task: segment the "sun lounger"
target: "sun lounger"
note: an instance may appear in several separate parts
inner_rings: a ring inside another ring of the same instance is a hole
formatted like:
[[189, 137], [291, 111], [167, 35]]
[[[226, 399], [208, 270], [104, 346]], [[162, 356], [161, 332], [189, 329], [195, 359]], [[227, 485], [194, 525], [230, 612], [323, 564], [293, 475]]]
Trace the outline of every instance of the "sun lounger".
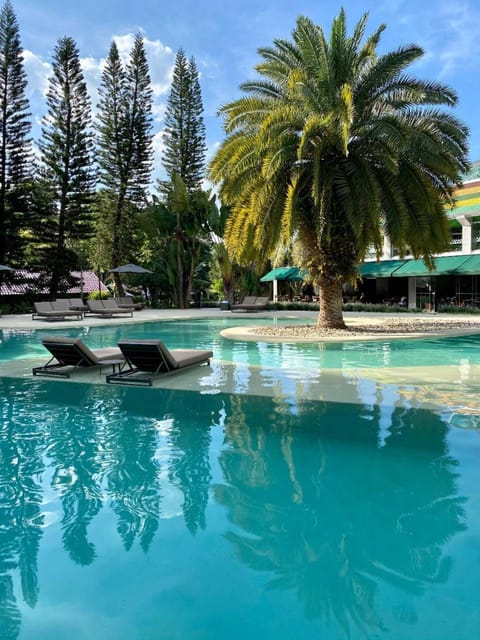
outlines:
[[55, 300], [51, 303], [54, 310], [63, 311], [75, 312], [83, 316], [83, 312], [87, 311], [88, 308], [79, 297], [78, 299], [75, 298], [61, 298]]
[[107, 317], [113, 317], [113, 315], [123, 315], [128, 314], [133, 318], [133, 309], [129, 308], [122, 308], [118, 307], [112, 298], [104, 300], [97, 300], [87, 301], [87, 304], [90, 314], [102, 316]]
[[144, 306], [142, 303], [137, 303], [133, 302], [133, 299], [129, 296], [121, 296], [112, 298], [119, 308], [124, 308], [136, 310], [142, 310]]
[[88, 306], [83, 302], [82, 298], [68, 298], [69, 306], [70, 304], [70, 309], [84, 312], [88, 311]]
[[64, 301], [57, 300], [53, 302], [46, 301], [40, 302], [34, 302], [34, 311], [32, 314], [32, 320], [41, 319], [53, 320], [64, 319], [67, 317], [74, 317], [77, 319], [83, 319], [83, 313], [80, 311], [70, 309], [69, 305], [64, 303]]
[[[121, 371], [107, 376], [107, 382], [136, 385], [152, 386], [152, 376], [184, 369], [191, 366], [204, 363], [208, 365], [213, 353], [207, 350], [190, 350], [178, 349], [170, 351], [161, 340], [126, 340], [118, 343], [119, 348], [125, 357], [127, 365]], [[152, 374], [151, 376], [142, 376], [142, 372]]]
[[70, 371], [64, 369], [72, 367], [74, 368], [97, 367], [111, 365], [114, 373], [117, 367], [120, 369], [125, 363], [125, 359], [119, 348], [105, 348], [92, 351], [79, 338], [59, 337], [54, 337], [46, 336], [42, 339], [42, 343], [52, 356], [46, 364], [32, 369], [33, 375], [38, 375], [68, 378], [70, 377]]
[[268, 297], [258, 296], [259, 297], [251, 296], [246, 296], [242, 303], [232, 305], [232, 311], [257, 311], [264, 310], [268, 309]]

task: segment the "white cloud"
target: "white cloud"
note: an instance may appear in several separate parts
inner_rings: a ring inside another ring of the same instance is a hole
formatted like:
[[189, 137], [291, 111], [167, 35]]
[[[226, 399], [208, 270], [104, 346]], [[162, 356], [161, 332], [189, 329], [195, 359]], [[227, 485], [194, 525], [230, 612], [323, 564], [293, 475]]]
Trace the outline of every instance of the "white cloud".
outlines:
[[165, 116], [166, 106], [166, 102], [154, 101], [154, 103], [152, 107], [152, 113], [155, 120], [159, 122], [163, 122]]
[[165, 131], [161, 130], [154, 134], [153, 141], [153, 148], [154, 162], [153, 160], [154, 169], [152, 177], [152, 184], [156, 184], [156, 179], [165, 180], [166, 176], [162, 163], [162, 159], [163, 153], [165, 147], [164, 142], [164, 132]]
[[[149, 66], [154, 102], [152, 111], [155, 122], [163, 122], [166, 104], [166, 95], [170, 88], [174, 64], [174, 54], [171, 48], [165, 45], [159, 40], [150, 40], [144, 36], [144, 45]], [[24, 49], [24, 64], [28, 79], [28, 95], [31, 99], [36, 93], [38, 97], [46, 95], [48, 88], [48, 80], [52, 73], [52, 65], [31, 51]], [[85, 57], [80, 60], [94, 112], [98, 101], [98, 91], [105, 62], [105, 58]], [[127, 64], [134, 42], [135, 34], [130, 33], [122, 35], [114, 35], [112, 38], [117, 44], [122, 61]], [[36, 102], [35, 98], [32, 103]]]
[[477, 68], [480, 60], [478, 42], [478, 34], [480, 30], [480, 19], [477, 11], [467, 3], [460, 4], [455, 2], [445, 4], [441, 12], [441, 17], [445, 21], [444, 31], [438, 49], [438, 55], [443, 64], [441, 74], [446, 75], [460, 67], [464, 68], [470, 64]]
[[98, 91], [105, 62], [105, 58], [97, 59], [93, 57], [89, 57], [85, 58], [81, 58], [80, 62], [84, 76], [85, 81], [87, 85], [87, 90], [92, 102], [93, 113], [95, 114], [98, 101]]
[[396, 9], [396, 23], [402, 33], [409, 36], [407, 40], [419, 43], [425, 49], [425, 54], [418, 64], [423, 67], [436, 67], [439, 77], [451, 76], [457, 69], [478, 68], [480, 51], [478, 45], [478, 34], [480, 30], [480, 15], [469, 0], [440, 0], [435, 6], [434, 12], [431, 6], [415, 6], [415, 10], [406, 11], [402, 14]]
[[164, 143], [164, 131], [162, 130], [157, 132], [154, 136], [153, 141], [153, 148], [155, 157], [160, 158], [163, 152], [165, 146]]
[[29, 98], [33, 93], [37, 92], [42, 95], [46, 95], [48, 88], [48, 79], [52, 72], [52, 67], [50, 63], [42, 60], [41, 57], [28, 50], [23, 50], [24, 66], [28, 79], [28, 92]]

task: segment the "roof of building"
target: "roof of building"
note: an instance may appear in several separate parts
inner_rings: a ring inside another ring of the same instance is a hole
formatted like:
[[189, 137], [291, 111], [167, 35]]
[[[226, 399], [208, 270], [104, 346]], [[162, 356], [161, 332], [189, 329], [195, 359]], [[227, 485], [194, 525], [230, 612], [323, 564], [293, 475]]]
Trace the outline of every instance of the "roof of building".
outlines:
[[307, 277], [307, 270], [296, 267], [280, 267], [272, 270], [259, 279], [260, 281], [265, 282], [277, 280], [296, 281], [300, 281]]
[[472, 163], [470, 168], [468, 172], [463, 176], [463, 182], [464, 184], [472, 181], [480, 180], [480, 161], [476, 161]]
[[434, 266], [432, 270], [427, 267], [422, 259], [410, 259], [388, 260], [377, 262], [365, 262], [359, 266], [359, 273], [362, 278], [397, 277], [452, 275], [476, 275], [480, 274], [480, 254], [470, 255], [442, 256], [434, 258]]
[[[20, 269], [13, 272], [12, 276], [8, 275], [8, 281], [3, 277], [0, 286], [0, 295], [4, 296], [17, 295], [23, 295], [34, 292], [40, 294], [44, 294], [48, 293], [47, 289], [38, 285], [41, 272], [32, 272]], [[93, 271], [72, 271], [71, 275], [79, 281], [77, 285], [67, 290], [66, 294], [79, 294], [83, 293], [87, 294], [96, 291], [108, 292], [108, 289]]]

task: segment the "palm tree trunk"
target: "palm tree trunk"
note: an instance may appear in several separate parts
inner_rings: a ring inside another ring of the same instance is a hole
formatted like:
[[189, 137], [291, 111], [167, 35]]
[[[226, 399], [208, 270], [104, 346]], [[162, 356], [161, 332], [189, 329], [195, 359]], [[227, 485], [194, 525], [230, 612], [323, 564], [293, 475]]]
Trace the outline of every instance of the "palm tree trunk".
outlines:
[[342, 285], [340, 281], [324, 278], [320, 278], [319, 283], [320, 288], [319, 297], [320, 307], [317, 322], [317, 326], [323, 328], [338, 328], [342, 329], [346, 328], [343, 317], [343, 296]]

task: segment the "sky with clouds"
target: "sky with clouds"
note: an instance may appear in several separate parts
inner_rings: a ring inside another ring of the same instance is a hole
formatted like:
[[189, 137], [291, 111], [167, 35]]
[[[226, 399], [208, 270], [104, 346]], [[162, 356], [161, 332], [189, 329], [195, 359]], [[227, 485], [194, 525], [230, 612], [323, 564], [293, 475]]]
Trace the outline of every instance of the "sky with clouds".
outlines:
[[114, 38], [122, 55], [128, 56], [136, 32], [144, 35], [155, 99], [155, 176], [162, 176], [161, 162], [163, 115], [169, 91], [175, 54], [182, 47], [188, 57], [193, 55], [199, 68], [209, 155], [213, 152], [223, 138], [222, 121], [216, 114], [220, 106], [240, 95], [238, 87], [243, 82], [254, 77], [253, 68], [258, 61], [257, 48], [271, 44], [275, 37], [288, 38], [299, 15], [305, 15], [328, 31], [341, 6], [345, 8], [350, 32], [365, 11], [370, 15], [366, 34], [372, 33], [382, 22], [387, 25], [379, 47], [380, 53], [411, 43], [422, 46], [426, 55], [410, 69], [416, 76], [445, 83], [457, 92], [460, 101], [453, 113], [470, 128], [470, 159], [480, 161], [480, 123], [478, 101], [480, 90], [480, 12], [476, 9], [478, 0], [431, 0], [427, 3], [416, 0], [389, 0], [362, 2], [347, 0], [341, 4], [328, 0], [304, 0], [300, 3], [289, 0], [169, 0], [73, 0], [11, 0], [18, 20], [29, 82], [29, 97], [35, 122], [34, 135], [38, 135], [40, 121], [46, 110], [45, 97], [53, 50], [59, 37], [72, 36], [78, 46], [93, 105], [97, 102], [97, 90], [103, 63]]

